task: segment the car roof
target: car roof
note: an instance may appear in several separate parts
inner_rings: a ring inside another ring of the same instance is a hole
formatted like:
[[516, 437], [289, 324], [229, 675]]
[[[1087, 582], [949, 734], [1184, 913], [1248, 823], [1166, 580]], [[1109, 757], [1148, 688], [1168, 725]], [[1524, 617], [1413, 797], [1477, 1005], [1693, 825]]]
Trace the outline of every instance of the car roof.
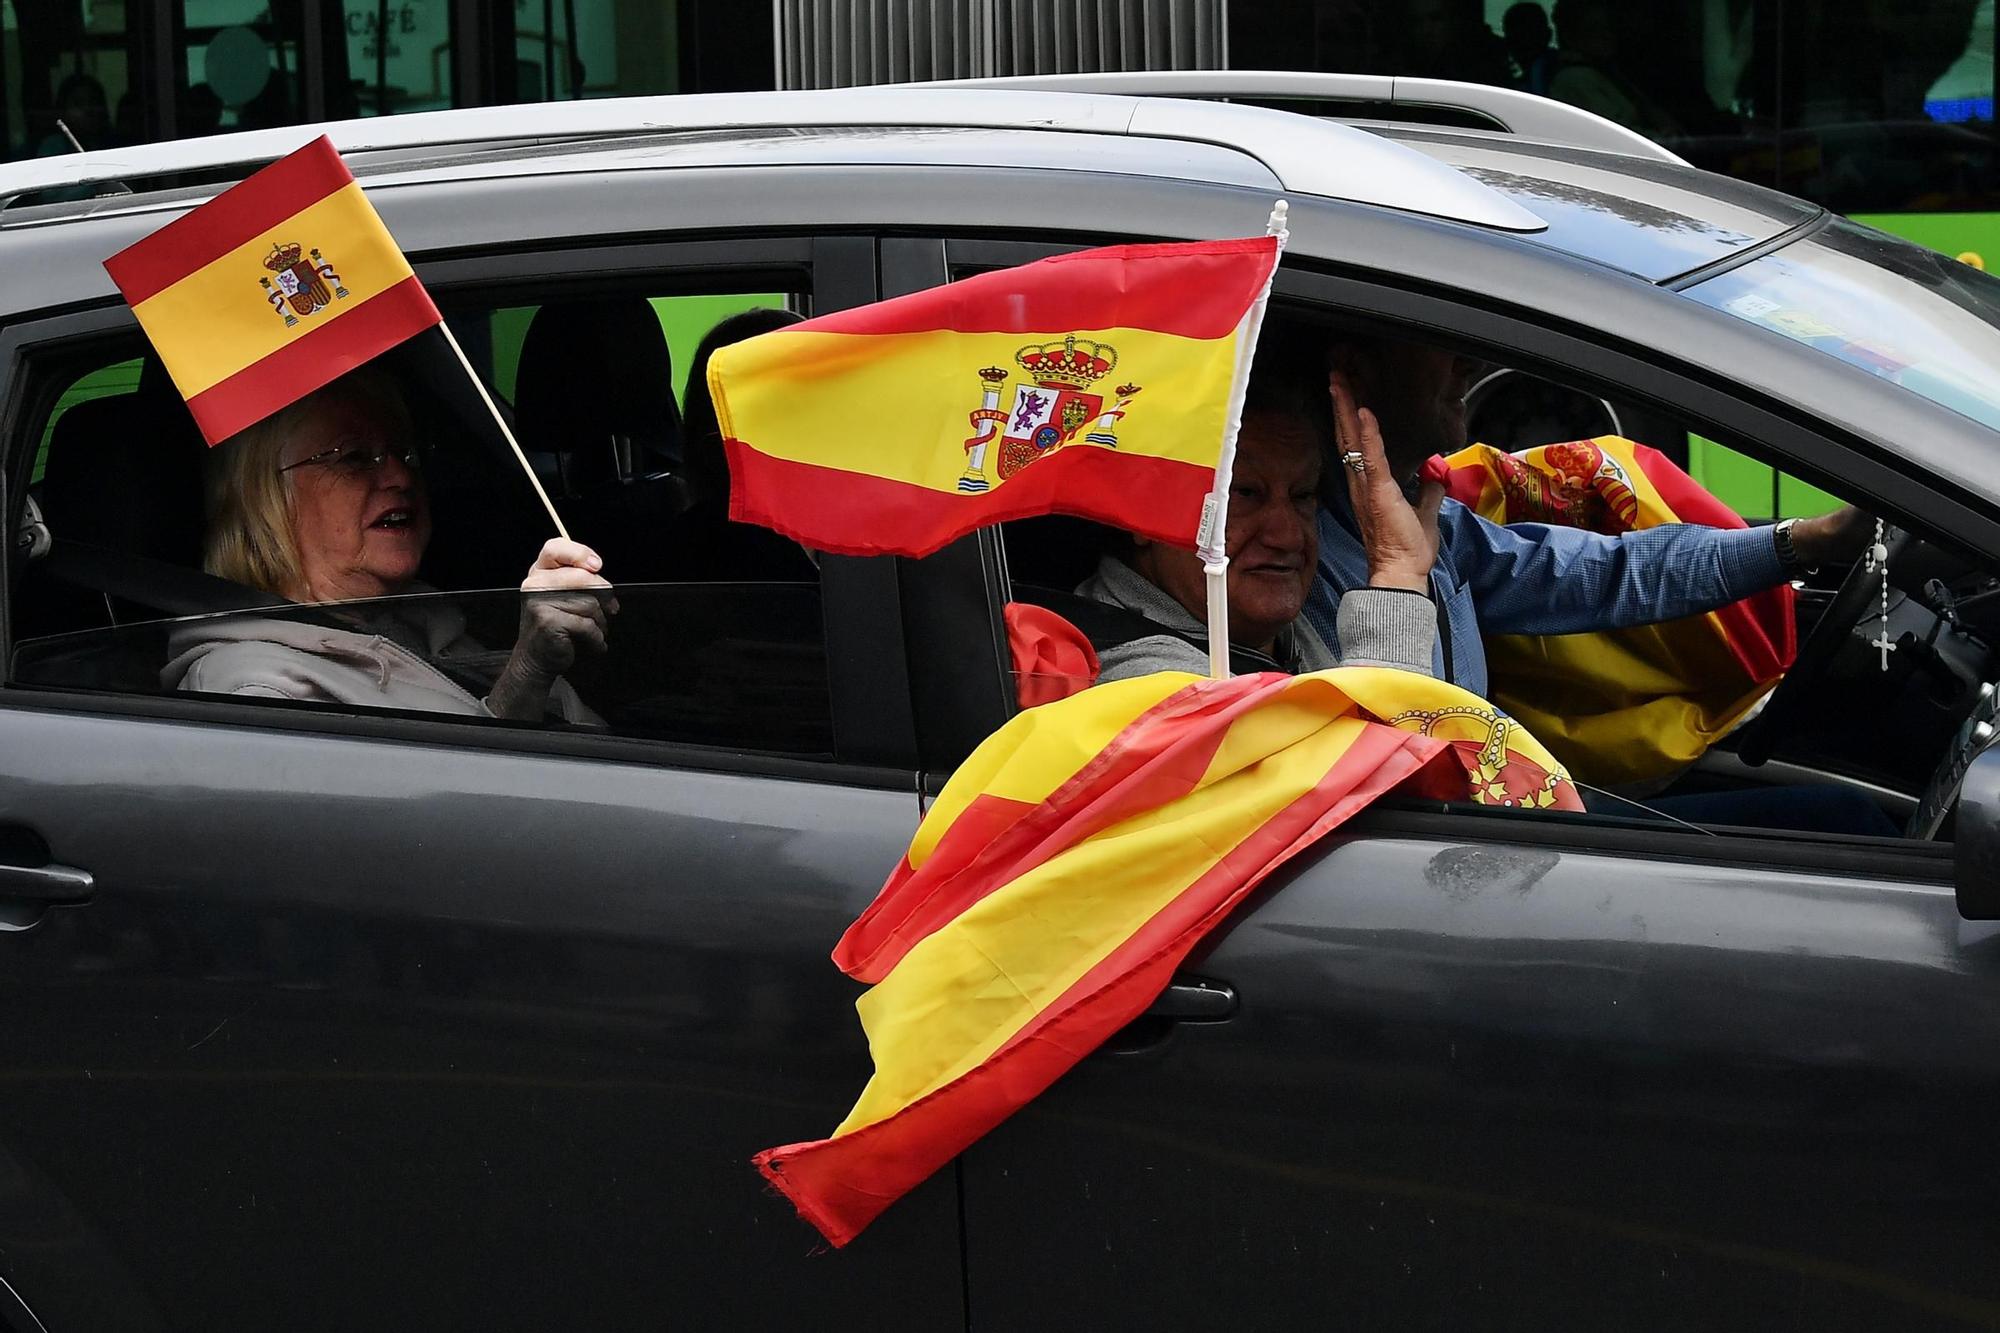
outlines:
[[1537, 244], [1613, 267], [1655, 283], [1663, 283], [1775, 243], [1820, 221], [1826, 210], [1803, 200], [1680, 164], [1526, 141], [1504, 134], [1395, 125], [1370, 125], [1370, 130], [1468, 174], [1539, 216], [1549, 225], [1530, 239]]
[[38, 192], [87, 189], [180, 173], [243, 174], [323, 133], [343, 155], [413, 147], [446, 150], [484, 143], [499, 152], [576, 141], [580, 152], [616, 136], [682, 131], [868, 127], [1016, 129], [1189, 141], [1230, 148], [1265, 164], [1284, 190], [1373, 204], [1511, 231], [1538, 231], [1543, 221], [1460, 171], [1352, 127], [1255, 107], [1181, 99], [1004, 90], [889, 88], [629, 98], [434, 112], [259, 131], [0, 164], [0, 208]]

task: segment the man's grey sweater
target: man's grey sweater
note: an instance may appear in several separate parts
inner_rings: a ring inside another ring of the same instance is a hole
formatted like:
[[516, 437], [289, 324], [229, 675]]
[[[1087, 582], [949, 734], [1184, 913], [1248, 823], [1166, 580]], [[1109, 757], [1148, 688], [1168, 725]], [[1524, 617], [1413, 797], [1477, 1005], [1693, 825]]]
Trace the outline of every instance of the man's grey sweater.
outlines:
[[[1286, 670], [1297, 674], [1338, 666], [1386, 666], [1430, 675], [1436, 626], [1433, 604], [1426, 596], [1389, 589], [1361, 588], [1344, 593], [1337, 608], [1337, 633], [1348, 654], [1339, 660], [1302, 616], [1280, 632], [1270, 655]], [[1190, 634], [1205, 642], [1208, 627], [1175, 599], [1118, 558], [1104, 556], [1094, 574], [1077, 587], [1076, 594], [1138, 614], [1170, 631], [1138, 638], [1101, 651], [1099, 681], [1117, 680], [1167, 670], [1207, 673], [1207, 651], [1181, 636]]]

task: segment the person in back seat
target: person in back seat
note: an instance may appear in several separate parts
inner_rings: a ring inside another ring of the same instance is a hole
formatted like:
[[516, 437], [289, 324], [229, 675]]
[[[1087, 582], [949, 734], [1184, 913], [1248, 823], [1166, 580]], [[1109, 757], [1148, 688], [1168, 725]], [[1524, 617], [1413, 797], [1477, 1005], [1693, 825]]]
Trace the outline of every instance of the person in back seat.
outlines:
[[[310, 621], [267, 617], [221, 617], [187, 622], [173, 630], [163, 683], [182, 690], [537, 720], [552, 712], [567, 721], [596, 721], [562, 678], [581, 651], [602, 652], [613, 601], [589, 590], [608, 588], [597, 553], [576, 542], [553, 538], [544, 545], [522, 585], [523, 597], [519, 635], [510, 652], [490, 651], [466, 635], [463, 613], [445, 599], [333, 612]], [[426, 591], [415, 579], [432, 529], [409, 413], [394, 382], [384, 371], [364, 367], [299, 400], [210, 451], [204, 565], [209, 573], [301, 603], [339, 603]], [[467, 682], [491, 683], [481, 695]]]
[[[1414, 507], [1392, 479], [1373, 418], [1364, 414], [1353, 449], [1345, 455], [1347, 489], [1366, 532], [1370, 585], [1347, 593], [1338, 610], [1344, 658], [1337, 658], [1302, 615], [1317, 567], [1316, 517], [1330, 420], [1308, 365], [1279, 351], [1254, 371], [1247, 393], [1232, 477], [1225, 541], [1232, 655], [1242, 668], [1305, 672], [1341, 665], [1391, 666], [1430, 675], [1436, 621], [1426, 582], [1436, 549], [1436, 517], [1443, 488], [1432, 482]], [[1207, 672], [1205, 574], [1199, 553], [1135, 536], [1127, 554], [1106, 556], [1076, 593], [1140, 617], [1159, 630], [1099, 649], [1100, 680], [1114, 680], [1164, 670]]]

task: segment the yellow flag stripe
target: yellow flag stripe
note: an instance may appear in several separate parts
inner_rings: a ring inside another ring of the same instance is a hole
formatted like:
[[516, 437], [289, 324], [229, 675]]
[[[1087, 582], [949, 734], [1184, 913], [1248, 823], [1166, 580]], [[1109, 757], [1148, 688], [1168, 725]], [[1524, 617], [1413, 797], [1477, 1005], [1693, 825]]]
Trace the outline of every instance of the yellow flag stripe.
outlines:
[[[134, 310], [184, 396], [191, 398], [346, 313], [412, 275], [411, 268], [356, 182], [337, 190], [282, 223], [197, 270], [137, 305]], [[262, 264], [274, 243], [321, 249], [350, 295], [289, 326], [273, 309], [259, 280], [276, 276]]]
[[1059, 714], [1040, 709], [1022, 710], [961, 764], [927, 812], [908, 854], [910, 865], [919, 867], [972, 801], [983, 795], [1037, 806], [1053, 794], [1139, 716], [1199, 677], [1180, 673], [1164, 672], [1100, 685], [1084, 693]]
[[1059, 998], [1225, 856], [1232, 848], [1321, 781], [1368, 725], [1357, 717], [1329, 719], [1323, 706], [1302, 736], [1298, 716], [1267, 718], [1255, 711], [1233, 722], [1223, 748], [1237, 757], [1239, 768], [1213, 764], [1203, 783], [1188, 795], [1113, 826], [1009, 882], [1005, 892], [990, 894], [911, 949], [893, 971], [857, 1002], [877, 1071], [836, 1136], [879, 1121], [979, 1067], [1028, 1022]]
[[[998, 367], [1011, 373], [994, 410], [1012, 412], [1018, 386], [1033, 386], [1013, 356], [1033, 335], [939, 331], [874, 335], [780, 330], [718, 351], [710, 372], [723, 433], [774, 459], [859, 471], [953, 495], [966, 466], [965, 441], [987, 431], [970, 417], [985, 404], [980, 369]], [[1144, 330], [1112, 328], [1068, 331], [1116, 347], [1117, 369], [1085, 390], [1101, 398], [1100, 412], [1114, 408], [1119, 385], [1139, 386], [1115, 429], [1118, 452], [1214, 467], [1231, 392], [1237, 333], [1209, 341]], [[1069, 438], [1078, 444], [1091, 427], [1087, 422]]]

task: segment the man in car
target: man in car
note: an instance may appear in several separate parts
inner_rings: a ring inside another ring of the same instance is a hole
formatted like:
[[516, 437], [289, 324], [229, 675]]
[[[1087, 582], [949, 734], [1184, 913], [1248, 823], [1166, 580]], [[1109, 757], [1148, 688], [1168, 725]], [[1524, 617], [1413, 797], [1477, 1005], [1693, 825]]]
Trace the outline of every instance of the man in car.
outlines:
[[[1433, 673], [1484, 697], [1490, 691], [1481, 633], [1543, 635], [1593, 632], [1656, 623], [1713, 610], [1780, 583], [1811, 566], [1853, 560], [1867, 547], [1873, 519], [1850, 507], [1819, 517], [1735, 530], [1670, 524], [1613, 537], [1577, 529], [1529, 523], [1497, 525], [1448, 498], [1439, 510], [1437, 560], [1427, 580], [1439, 627]], [[1464, 398], [1478, 363], [1444, 349], [1401, 341], [1355, 337], [1336, 342], [1328, 355], [1334, 372], [1335, 448], [1350, 469], [1372, 467], [1371, 436], [1398, 485], [1412, 487], [1426, 458], [1463, 449], [1467, 442]], [[1370, 569], [1362, 527], [1341, 488], [1327, 488], [1317, 518], [1317, 573], [1304, 618], [1337, 654], [1340, 650], [1339, 606], [1344, 595], [1368, 584]]]
[[[1334, 615], [1345, 652], [1337, 656], [1301, 615], [1315, 578], [1318, 539], [1315, 525], [1328, 432], [1326, 389], [1313, 383], [1312, 369], [1280, 351], [1262, 362], [1248, 389], [1233, 471], [1225, 540], [1232, 653], [1240, 670], [1312, 671], [1344, 664], [1390, 666], [1429, 674], [1436, 625], [1424, 587], [1436, 555], [1436, 516], [1443, 488], [1433, 483], [1413, 507], [1396, 484], [1377, 435], [1361, 444], [1372, 469], [1347, 472], [1348, 511], [1356, 516], [1363, 575]], [[1125, 613], [1100, 654], [1100, 680], [1115, 680], [1167, 669], [1207, 673], [1206, 585], [1202, 557], [1194, 551], [1134, 536], [1123, 553], [1107, 556], [1076, 592]]]

